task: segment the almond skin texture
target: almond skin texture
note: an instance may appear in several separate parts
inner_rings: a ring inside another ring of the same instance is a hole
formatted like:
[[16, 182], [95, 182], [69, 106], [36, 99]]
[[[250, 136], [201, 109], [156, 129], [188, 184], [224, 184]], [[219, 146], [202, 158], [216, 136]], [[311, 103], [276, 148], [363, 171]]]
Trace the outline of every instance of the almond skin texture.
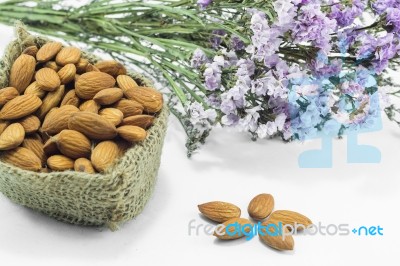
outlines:
[[247, 219], [243, 218], [232, 218], [217, 227], [214, 232], [214, 237], [215, 235], [218, 239], [225, 240], [232, 240], [241, 238], [245, 235], [240, 232], [239, 233], [235, 232], [235, 226], [229, 226], [231, 225], [238, 224], [242, 227], [245, 226], [247, 227], [244, 227], [245, 232], [248, 233], [250, 232], [252, 228], [245, 225], [252, 225], [251, 221]]
[[35, 58], [29, 55], [23, 54], [17, 58], [12, 67], [10, 72], [10, 76], [9, 80], [10, 80], [9, 86], [12, 87], [16, 88], [20, 94], [24, 92], [24, 91], [28, 86], [30, 84], [35, 73], [36, 62]]
[[11, 150], [6, 153], [4, 153], [0, 156], [0, 160], [4, 161], [3, 162], [11, 164], [15, 166], [26, 170], [35, 171], [39, 171], [41, 168], [41, 162], [39, 158], [30, 150], [26, 148], [21, 147], [17, 147], [16, 149]]
[[77, 63], [76, 64], [76, 70], [78, 74], [81, 74], [87, 72], [86, 69], [89, 63], [89, 61], [85, 58], [80, 58], [79, 62]]
[[125, 67], [120, 63], [113, 60], [108, 60], [104, 61], [101, 61], [95, 64], [94, 66], [98, 68], [101, 72], [104, 72], [112, 76], [116, 77], [119, 75], [126, 75], [127, 73], [127, 71]]
[[50, 111], [46, 116], [43, 122], [41, 130], [51, 135], [57, 134], [63, 130], [68, 128], [68, 121], [72, 114], [79, 112], [78, 108], [72, 105], [66, 105], [64, 106], [60, 106], [62, 107]]
[[203, 203], [205, 204], [198, 205], [199, 210], [203, 215], [211, 220], [216, 222], [223, 223], [233, 218], [239, 218], [241, 214], [241, 212], [240, 208], [230, 203], [218, 201], [212, 201], [214, 202]]
[[59, 70], [57, 74], [58, 74], [59, 78], [60, 78], [61, 84], [66, 84], [73, 81], [75, 78], [76, 70], [76, 66], [73, 64], [67, 64]]
[[99, 115], [101, 116], [112, 123], [116, 126], [117, 126], [120, 124], [121, 124], [123, 117], [123, 113], [119, 110], [115, 108], [106, 108], [101, 110], [100, 109]]
[[127, 141], [131, 142], [135, 142], [142, 141], [146, 138], [147, 134], [147, 133], [143, 128], [135, 126], [120, 126], [122, 127], [118, 127], [117, 130], [119, 136]]
[[134, 79], [129, 76], [125, 75], [120, 75], [117, 77], [117, 81], [118, 85], [122, 90], [124, 92], [134, 88], [138, 87], [138, 85]]
[[153, 124], [155, 117], [150, 115], [135, 115], [137, 116], [132, 116], [124, 118], [121, 125], [128, 125], [142, 127], [140, 128], [146, 129], [150, 127]]
[[89, 158], [91, 151], [91, 142], [86, 136], [81, 133], [77, 131], [71, 130], [62, 130], [58, 135], [54, 137], [59, 151], [66, 156], [73, 159], [81, 158], [82, 157]]
[[86, 67], [86, 70], [84, 71], [89, 72], [100, 72], [100, 70], [96, 67], [93, 65], [89, 63]]
[[22, 53], [28, 55], [29, 55], [35, 58], [37, 53], [39, 49], [35, 46], [30, 46], [26, 48]]
[[93, 165], [92, 165], [91, 161], [86, 158], [80, 158], [76, 160], [75, 159], [74, 166], [74, 170], [78, 172], [83, 172], [87, 173], [92, 174], [96, 172], [94, 169]]
[[75, 91], [78, 96], [83, 99], [92, 99], [100, 91], [104, 89], [111, 88], [115, 86], [115, 79], [110, 75], [106, 73], [100, 72], [90, 72], [83, 74], [79, 77], [75, 83]]
[[37, 113], [37, 116], [41, 119], [43, 119], [52, 108], [58, 106], [64, 94], [65, 88], [62, 84], [59, 88], [52, 92], [49, 92], [43, 100], [43, 102], [39, 109]]
[[61, 67], [57, 65], [58, 64], [54, 61], [48, 61], [50, 62], [46, 62], [44, 65], [45, 68], [49, 68], [52, 69], [57, 72], [61, 69]]
[[119, 155], [119, 151], [118, 147], [116, 143], [112, 141], [104, 141], [102, 142], [101, 142], [93, 149], [91, 157], [91, 161], [95, 169], [100, 172], [105, 172], [107, 168], [111, 166], [116, 159], [117, 159]]
[[34, 82], [29, 85], [24, 92], [24, 95], [34, 95], [42, 99], [45, 97], [47, 92], [41, 89], [35, 80]]
[[124, 117], [126, 117], [138, 115], [142, 114], [143, 110], [143, 106], [137, 102], [125, 99], [122, 99], [115, 104], [112, 107], [120, 110], [124, 115]]
[[5, 104], [9, 101], [13, 99], [18, 96], [19, 96], [19, 93], [17, 89], [13, 87], [7, 87], [0, 90], [0, 106], [2, 106]]
[[6, 103], [3, 107], [0, 112], [0, 119], [4, 120], [8, 120], [17, 119], [24, 117], [31, 114], [37, 110], [41, 105], [42, 103], [41, 99], [34, 95], [21, 95], [23, 96], [18, 96]]
[[270, 223], [263, 223], [262, 225], [267, 227], [267, 229], [263, 229], [260, 231], [264, 234], [259, 234], [259, 236], [262, 242], [263, 242], [270, 247], [281, 251], [289, 250], [293, 250], [294, 248], [294, 241], [293, 236], [288, 234], [290, 232], [284, 227], [281, 228], [286, 231], [285, 232], [285, 236], [278, 232], [276, 231], [280, 229], [278, 224]]
[[112, 123], [100, 116], [100, 115], [88, 112], [79, 112], [71, 115], [69, 119], [68, 125], [69, 129], [78, 131], [82, 133], [91, 139], [104, 140], [113, 139], [117, 135], [117, 131], [115, 127]]
[[117, 88], [108, 88], [110, 89], [105, 89], [100, 91], [94, 96], [93, 100], [97, 102], [98, 104], [103, 105], [110, 105], [118, 101], [123, 97], [123, 93], [121, 89]]
[[38, 71], [37, 72], [35, 76], [37, 84], [42, 90], [47, 91], [53, 91], [57, 89], [61, 84], [61, 82], [57, 72], [52, 69], [48, 68], [43, 68]]
[[146, 87], [138, 87], [130, 89], [124, 90], [123, 90], [125, 97], [131, 100], [133, 100], [139, 103], [144, 107], [144, 111], [148, 113], [155, 113], [159, 112], [162, 108], [163, 104], [163, 97], [161, 93], [156, 90], [152, 88]]
[[312, 225], [312, 221], [310, 219], [303, 215], [299, 213], [293, 211], [285, 210], [277, 210], [279, 211], [274, 211], [269, 217], [267, 221], [267, 222], [274, 223], [278, 224], [280, 222], [284, 225], [291, 225], [294, 229], [297, 225], [301, 225], [297, 227], [297, 231], [300, 231], [304, 229], [303, 226], [306, 228], [311, 225]]
[[268, 194], [260, 194], [253, 198], [250, 202], [248, 206], [248, 212], [251, 217], [256, 220], [262, 220], [269, 216], [272, 212], [274, 208], [274, 199], [272, 195]]
[[31, 136], [25, 138], [22, 144], [23, 147], [28, 149], [32, 151], [41, 161], [42, 162], [42, 166], [44, 165], [47, 159], [43, 147], [44, 145], [40, 136], [38, 135], [40, 134], [35, 134]]
[[78, 107], [80, 104], [80, 100], [78, 96], [76, 94], [74, 89], [69, 91], [65, 94], [65, 95], [61, 103], [61, 106], [68, 105], [72, 105]]
[[83, 111], [95, 113], [97, 114], [99, 110], [101, 107], [98, 103], [93, 100], [88, 100], [84, 102], [79, 106], [79, 108], [82, 112]]
[[35, 115], [30, 115], [18, 121], [23, 127], [26, 134], [31, 134], [37, 132], [40, 127], [41, 123], [38, 117], [34, 116]]
[[21, 124], [17, 123], [13, 123], [8, 126], [3, 132], [0, 136], [0, 150], [10, 150], [15, 148], [19, 146], [23, 141], [25, 136], [25, 132], [24, 129]]
[[37, 61], [42, 63], [45, 62], [46, 62], [54, 58], [58, 52], [62, 49], [62, 44], [58, 42], [48, 42], [39, 49], [36, 55], [36, 57]]
[[79, 48], [73, 47], [64, 47], [66, 48], [62, 48], [60, 52], [57, 55], [55, 60], [58, 65], [63, 66], [67, 65], [68, 64], [74, 64], [78, 63], [81, 57], [81, 51]]
[[71, 159], [63, 155], [53, 155], [47, 159], [47, 164], [49, 168], [55, 171], [61, 171], [70, 170], [74, 168], [74, 161]]

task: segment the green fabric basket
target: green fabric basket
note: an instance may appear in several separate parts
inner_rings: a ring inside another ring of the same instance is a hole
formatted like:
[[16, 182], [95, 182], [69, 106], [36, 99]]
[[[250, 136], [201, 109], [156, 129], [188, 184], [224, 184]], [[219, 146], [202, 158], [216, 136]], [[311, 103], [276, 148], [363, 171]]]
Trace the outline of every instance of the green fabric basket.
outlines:
[[[24, 170], [5, 163], [0, 162], [0, 191], [6, 196], [16, 203], [39, 211], [64, 222], [83, 225], [93, 225], [97, 226], [106, 225], [112, 230], [116, 230], [120, 224], [133, 218], [140, 214], [152, 194], [155, 184], [159, 167], [163, 143], [166, 132], [169, 112], [165, 106], [156, 118], [154, 124], [148, 131], [148, 136], [143, 142], [132, 147], [104, 174], [89, 174], [72, 171], [44, 173], [38, 173]], [[40, 47], [50, 40], [29, 34], [22, 23], [18, 22], [15, 27], [17, 39], [9, 44], [0, 63], [0, 88], [7, 87], [10, 69], [13, 63], [25, 48], [34, 45]], [[128, 73], [141, 86], [152, 86], [151, 81], [136, 73]], [[87, 58], [91, 63], [95, 63], [99, 59], [90, 54], [83, 52], [83, 57]]]

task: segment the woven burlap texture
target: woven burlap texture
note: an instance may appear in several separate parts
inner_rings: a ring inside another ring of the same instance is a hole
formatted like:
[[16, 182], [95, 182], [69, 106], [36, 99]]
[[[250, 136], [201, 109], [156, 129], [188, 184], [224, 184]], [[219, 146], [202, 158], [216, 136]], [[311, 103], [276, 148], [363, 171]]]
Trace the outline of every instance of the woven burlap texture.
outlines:
[[[148, 136], [143, 142], [132, 147], [105, 174], [87, 174], [73, 171], [42, 173], [37, 173], [20, 169], [0, 161], [0, 191], [13, 201], [24, 206], [37, 210], [57, 219], [69, 223], [85, 225], [106, 225], [112, 230], [117, 230], [120, 224], [131, 219], [139, 214], [143, 209], [153, 191], [160, 163], [162, 148], [167, 126], [168, 110], [164, 107], [153, 125], [148, 131]], [[6, 48], [3, 59], [0, 63], [0, 89], [7, 86], [10, 69], [13, 63], [26, 47], [34, 45], [40, 47], [50, 40], [38, 36], [30, 35], [19, 21], [15, 26], [17, 39]], [[129, 74], [141, 85], [150, 86], [151, 82], [139, 74]], [[87, 53], [83, 54], [92, 64], [99, 59]]]

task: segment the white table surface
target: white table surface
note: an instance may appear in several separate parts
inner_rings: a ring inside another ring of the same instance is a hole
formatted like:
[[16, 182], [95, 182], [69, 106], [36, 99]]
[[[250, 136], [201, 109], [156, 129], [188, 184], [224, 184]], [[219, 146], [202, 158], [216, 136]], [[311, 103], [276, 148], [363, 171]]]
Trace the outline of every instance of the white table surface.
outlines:
[[[328, 265], [385, 265], [387, 261], [394, 265], [399, 263], [398, 254], [400, 186], [399, 172], [400, 158], [400, 127], [384, 119], [384, 130], [361, 135], [359, 143], [373, 145], [381, 150], [383, 161], [379, 164], [346, 164], [346, 140], [335, 141], [333, 151], [333, 169], [300, 169], [296, 163], [300, 152], [320, 146], [319, 140], [305, 143], [284, 144], [276, 140], [252, 142], [245, 135], [216, 129], [203, 149], [190, 160], [186, 158], [185, 136], [176, 119], [171, 117], [162, 157], [162, 162], [155, 191], [153, 196], [142, 214], [116, 232], [70, 225], [59, 222], [11, 202], [0, 193], [0, 265], [114, 265], [252, 265]], [[293, 210], [308, 215], [315, 223], [332, 224], [347, 224], [351, 226], [382, 226], [384, 236], [324, 236], [320, 235], [312, 236], [300, 235], [295, 238], [295, 250], [291, 252], [277, 252], [265, 246], [256, 238], [250, 241], [240, 240], [222, 243], [203, 233], [197, 236], [188, 234], [188, 223], [195, 218], [195, 224], [208, 224], [198, 215], [197, 204], [214, 200], [228, 201], [238, 205], [246, 216], [247, 202], [258, 193], [270, 193], [275, 196], [276, 208]], [[13, 39], [12, 28], [0, 25], [0, 53], [4, 52], [5, 45]]]

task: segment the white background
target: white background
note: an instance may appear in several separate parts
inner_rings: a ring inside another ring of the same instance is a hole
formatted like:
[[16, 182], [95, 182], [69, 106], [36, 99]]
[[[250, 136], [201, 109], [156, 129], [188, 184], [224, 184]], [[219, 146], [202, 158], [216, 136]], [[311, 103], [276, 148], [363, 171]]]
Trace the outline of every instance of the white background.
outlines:
[[[142, 214], [116, 232], [111, 232], [107, 229], [88, 228], [61, 223], [38, 213], [12, 203], [0, 193], [0, 255], [1, 265], [114, 265], [250, 265], [254, 263], [260, 265], [364, 265], [380, 265], [386, 261], [394, 265], [398, 264], [400, 183], [399, 179], [400, 149], [400, 128], [385, 119], [383, 131], [360, 135], [360, 143], [377, 146], [381, 151], [383, 161], [379, 164], [355, 165], [346, 163], [346, 140], [334, 141], [334, 152], [333, 169], [300, 169], [297, 164], [298, 155], [302, 152], [320, 146], [318, 140], [304, 144], [298, 143], [285, 144], [276, 140], [251, 142], [246, 135], [220, 130], [214, 131], [207, 144], [191, 160], [187, 159], [184, 144], [185, 136], [176, 119], [171, 117], [162, 157], [162, 162], [154, 195]], [[249, 242], [243, 239], [229, 242], [221, 242], [202, 233], [198, 236], [188, 234], [188, 223], [195, 218], [195, 224], [208, 224], [199, 214], [197, 208], [198, 204], [214, 200], [228, 201], [241, 207], [245, 218], [248, 201], [258, 193], [272, 193], [275, 197], [276, 209], [287, 209], [300, 212], [311, 218], [314, 223], [335, 224], [346, 223], [352, 226], [380, 226], [384, 228], [384, 236], [312, 236], [300, 235], [295, 238], [295, 250], [291, 252], [277, 252], [262, 244], [257, 237]], [[4, 51], [5, 45], [13, 39], [13, 33], [11, 27], [0, 26], [0, 53]]]

